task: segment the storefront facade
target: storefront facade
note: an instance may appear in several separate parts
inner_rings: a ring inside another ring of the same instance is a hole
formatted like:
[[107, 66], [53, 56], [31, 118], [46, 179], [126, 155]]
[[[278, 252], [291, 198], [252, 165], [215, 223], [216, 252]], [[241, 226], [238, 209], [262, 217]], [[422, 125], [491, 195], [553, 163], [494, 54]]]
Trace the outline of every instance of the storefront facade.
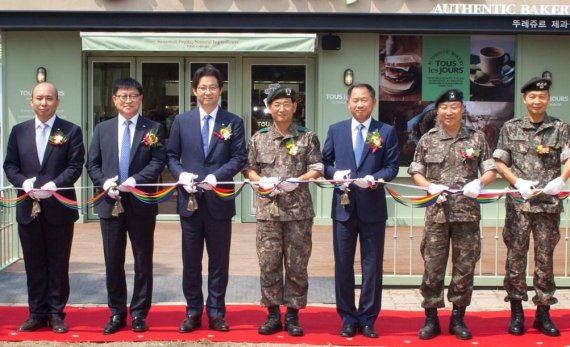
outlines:
[[[366, 0], [200, 1], [92, 0], [77, 2], [71, 9], [68, 1], [27, 1], [24, 9], [20, 1], [5, 0], [0, 4], [1, 56], [1, 94], [2, 135], [5, 140], [12, 126], [33, 116], [28, 102], [39, 66], [46, 69], [47, 79], [58, 87], [61, 100], [59, 115], [82, 126], [87, 147], [95, 125], [100, 121], [113, 116], [110, 87], [116, 78], [130, 76], [142, 82], [145, 89], [142, 113], [160, 122], [168, 129], [175, 115], [196, 106], [190, 88], [192, 72], [205, 63], [212, 63], [226, 75], [222, 107], [242, 116], [247, 128], [247, 137], [271, 122], [263, 107], [264, 90], [272, 83], [286, 84], [297, 90], [302, 98], [296, 115], [298, 122], [316, 131], [323, 144], [330, 124], [347, 118], [345, 72], [352, 71], [354, 81], [367, 82], [378, 88], [378, 107], [373, 116], [395, 125], [400, 136], [401, 166], [396, 183], [411, 184], [406, 169], [421, 129], [424, 111], [439, 92], [448, 87], [461, 88], [469, 98], [470, 124], [486, 132], [489, 142], [495, 141], [503, 121], [523, 113], [519, 88], [527, 80], [548, 70], [554, 82], [549, 113], [570, 122], [569, 92], [565, 81], [570, 80], [566, 55], [570, 54], [570, 1], [544, 1], [534, 5], [493, 1], [465, 4], [410, 1]], [[391, 200], [391, 225], [422, 225], [423, 212], [399, 206]], [[329, 224], [331, 190], [313, 187], [317, 224]], [[238, 198], [236, 222], [254, 222], [253, 192], [246, 188]], [[485, 206], [484, 219], [489, 226], [502, 222], [503, 206], [499, 203]], [[176, 220], [174, 199], [160, 205], [160, 220]], [[160, 180], [166, 183], [174, 181], [166, 168]], [[77, 186], [85, 187], [91, 184], [85, 173]], [[417, 190], [398, 188], [399, 193], [419, 195]], [[98, 218], [93, 210], [83, 215], [85, 221]], [[85, 200], [93, 193], [81, 188], [80, 199]], [[498, 180], [494, 187], [505, 187], [504, 181]]]

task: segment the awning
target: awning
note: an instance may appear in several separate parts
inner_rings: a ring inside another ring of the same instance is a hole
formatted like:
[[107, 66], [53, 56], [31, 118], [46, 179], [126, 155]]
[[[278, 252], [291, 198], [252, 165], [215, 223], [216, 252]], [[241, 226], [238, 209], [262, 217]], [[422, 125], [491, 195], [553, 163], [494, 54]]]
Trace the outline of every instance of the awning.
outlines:
[[171, 52], [189, 51], [236, 52], [314, 52], [316, 48], [316, 34], [289, 34], [239, 33], [130, 33], [118, 32], [114, 33], [104, 32], [81, 32], [82, 46], [82, 51], [148, 51]]

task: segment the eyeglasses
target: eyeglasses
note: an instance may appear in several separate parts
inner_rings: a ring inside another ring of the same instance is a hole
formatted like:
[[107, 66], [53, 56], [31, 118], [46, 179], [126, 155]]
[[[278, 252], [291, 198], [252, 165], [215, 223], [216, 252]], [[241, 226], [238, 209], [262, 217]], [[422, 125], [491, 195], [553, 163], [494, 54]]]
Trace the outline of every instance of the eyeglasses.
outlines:
[[122, 95], [116, 95], [116, 97], [120, 99], [120, 100], [124, 102], [130, 99], [131, 100], [135, 101], [139, 99], [141, 95], [142, 94], [133, 94], [129, 95], [125, 94], [120, 94]]
[[208, 86], [199, 86], [198, 85], [197, 90], [202, 93], [206, 93], [208, 91], [213, 92], [217, 92], [220, 88], [219, 86], [215, 85], [212, 85]]
[[289, 102], [284, 102], [286, 103], [273, 103], [269, 106], [272, 108], [276, 109], [280, 109], [282, 106], [284, 109], [288, 109], [292, 108], [293, 104]]

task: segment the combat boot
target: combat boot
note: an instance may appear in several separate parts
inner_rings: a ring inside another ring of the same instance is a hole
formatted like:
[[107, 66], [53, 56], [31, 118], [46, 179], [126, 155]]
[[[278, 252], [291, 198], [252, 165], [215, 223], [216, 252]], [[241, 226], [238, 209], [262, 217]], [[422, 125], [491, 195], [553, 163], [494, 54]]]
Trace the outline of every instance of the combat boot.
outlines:
[[510, 324], [508, 328], [508, 333], [512, 335], [519, 336], [524, 334], [524, 313], [521, 300], [510, 300], [511, 311], [511, 315]]
[[419, 339], [426, 340], [431, 339], [435, 337], [441, 333], [441, 331], [438, 317], [437, 308], [425, 308], [425, 314], [426, 318], [423, 327], [419, 331]]
[[265, 323], [258, 328], [258, 333], [264, 335], [270, 335], [278, 332], [282, 330], [282, 325], [279, 306], [269, 306], [268, 309], [268, 315]]
[[298, 309], [290, 308], [288, 306], [287, 311], [285, 317], [285, 328], [290, 336], [303, 336], [304, 334], [303, 330], [299, 323], [298, 313]]
[[465, 311], [466, 307], [459, 307], [454, 304], [453, 307], [449, 330], [450, 334], [455, 334], [456, 338], [463, 340], [467, 340], [472, 339], [472, 335], [467, 326], [465, 325], [464, 320]]
[[552, 321], [549, 314], [550, 306], [546, 305], [542, 306], [537, 306], [536, 314], [533, 326], [536, 329], [540, 331], [544, 334], [550, 336], [559, 336], [560, 332], [559, 330]]

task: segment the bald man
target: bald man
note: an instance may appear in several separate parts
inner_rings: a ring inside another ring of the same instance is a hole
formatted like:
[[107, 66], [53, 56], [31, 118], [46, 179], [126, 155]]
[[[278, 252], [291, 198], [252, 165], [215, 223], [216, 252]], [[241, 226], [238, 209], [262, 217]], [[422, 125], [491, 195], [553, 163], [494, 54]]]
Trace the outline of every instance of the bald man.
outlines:
[[[19, 327], [18, 331], [31, 332], [48, 325], [55, 333], [65, 333], [69, 330], [64, 322], [65, 315], [64, 311], [69, 295], [69, 261], [73, 235], [74, 223], [78, 218], [78, 212], [59, 203], [51, 194], [58, 188], [72, 187], [81, 175], [85, 152], [81, 129], [76, 125], [57, 117], [56, 111], [60, 103], [57, 90], [53, 84], [44, 82], [37, 85], [33, 89], [30, 104], [35, 114], [34, 118], [14, 126], [10, 134], [4, 166], [5, 174], [12, 185], [19, 188], [18, 194], [31, 193], [22, 203], [17, 206], [16, 215], [18, 230], [24, 257], [27, 280], [29, 311], [29, 318]], [[57, 192], [69, 199], [76, 200], [75, 190], [68, 189]]]

